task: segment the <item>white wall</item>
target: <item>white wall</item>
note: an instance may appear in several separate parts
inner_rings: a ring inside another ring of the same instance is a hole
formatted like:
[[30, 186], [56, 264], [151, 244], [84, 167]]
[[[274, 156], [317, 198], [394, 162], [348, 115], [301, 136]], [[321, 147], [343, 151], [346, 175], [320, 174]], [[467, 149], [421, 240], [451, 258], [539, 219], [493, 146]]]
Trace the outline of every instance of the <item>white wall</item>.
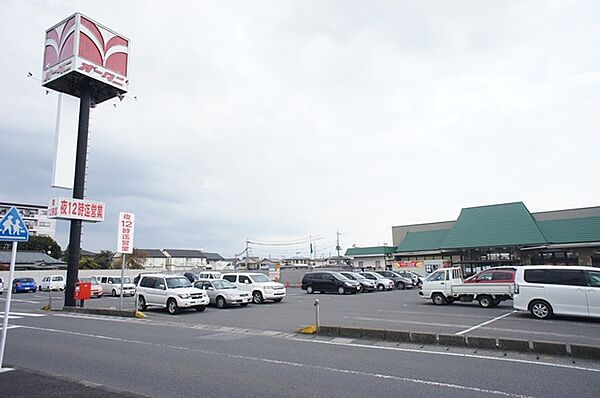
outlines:
[[[38, 285], [43, 277], [53, 275], [63, 275], [66, 279], [66, 270], [48, 270], [40, 271], [37, 270], [33, 271], [14, 271], [14, 278], [30, 277], [34, 279]], [[121, 276], [121, 270], [117, 269], [112, 269], [108, 270], [104, 269], [98, 270], [79, 270], [78, 275], [81, 277], [86, 277], [99, 275], [116, 276]], [[132, 278], [136, 276], [141, 272], [146, 272], [143, 270], [138, 270], [126, 269], [124, 275]], [[11, 282], [8, 281], [9, 271], [0, 271], [0, 276], [4, 280], [5, 290]]]

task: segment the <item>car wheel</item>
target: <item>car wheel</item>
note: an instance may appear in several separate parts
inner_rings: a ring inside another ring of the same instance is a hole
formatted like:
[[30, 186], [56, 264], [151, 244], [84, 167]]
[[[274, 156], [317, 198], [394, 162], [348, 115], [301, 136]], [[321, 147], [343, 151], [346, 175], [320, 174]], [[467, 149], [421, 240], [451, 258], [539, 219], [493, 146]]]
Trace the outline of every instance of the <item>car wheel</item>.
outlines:
[[278, 303], [282, 301], [282, 298], [279, 298], [272, 300], [276, 303]]
[[253, 301], [255, 304], [259, 304], [263, 303], [263, 296], [261, 292], [260, 291], [256, 291], [254, 292], [253, 293]]
[[339, 291], [337, 292], [341, 295], [345, 294], [345, 290], [343, 286], [340, 286], [337, 291]]
[[201, 312], [203, 312], [206, 308], [206, 306], [200, 305], [202, 306], [197, 306], [195, 307], [196, 311]]
[[552, 307], [546, 302], [542, 300], [536, 300], [530, 304], [530, 311], [533, 316], [538, 319], [547, 319], [551, 317], [553, 313]]
[[217, 308], [222, 309], [227, 307], [227, 305], [226, 301], [222, 296], [218, 296], [216, 299], [216, 304]]
[[432, 297], [432, 300], [434, 304], [438, 305], [442, 305], [446, 303], [446, 299], [444, 295], [440, 293], [434, 293]]
[[406, 287], [404, 282], [398, 282], [396, 286], [398, 290], [404, 290]]
[[117, 296], [116, 291], [114, 288], [111, 293], [112, 297], [116, 297]]
[[147, 307], [145, 300], [146, 299], [142, 296], [139, 296], [138, 299], [137, 307], [138, 311], [146, 311]]
[[360, 284], [357, 288], [357, 292], [363, 292], [362, 284], [361, 286]]
[[168, 300], [167, 305], [167, 310], [169, 314], [174, 315], [178, 313], [179, 312], [179, 308], [175, 299], [172, 298]]
[[385, 286], [383, 284], [379, 284], [377, 287], [378, 292], [379, 291], [383, 291], [385, 290]]
[[306, 289], [307, 293], [309, 294], [313, 294], [314, 292], [314, 291], [312, 286], [308, 286]]
[[492, 298], [488, 295], [482, 295], [478, 297], [479, 306], [483, 308], [489, 308], [493, 306], [493, 302]]

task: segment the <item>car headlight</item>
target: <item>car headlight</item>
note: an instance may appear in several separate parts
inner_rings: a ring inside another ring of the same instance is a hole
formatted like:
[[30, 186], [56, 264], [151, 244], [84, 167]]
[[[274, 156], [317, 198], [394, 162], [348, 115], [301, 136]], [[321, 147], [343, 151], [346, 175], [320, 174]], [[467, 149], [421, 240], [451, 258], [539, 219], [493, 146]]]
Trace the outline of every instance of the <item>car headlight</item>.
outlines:
[[352, 284], [348, 282], [345, 282], [344, 285], [348, 287], [352, 287]]
[[190, 298], [190, 294], [186, 294], [188, 293], [184, 294], [179, 294], [178, 296], [182, 299], [186, 299]]

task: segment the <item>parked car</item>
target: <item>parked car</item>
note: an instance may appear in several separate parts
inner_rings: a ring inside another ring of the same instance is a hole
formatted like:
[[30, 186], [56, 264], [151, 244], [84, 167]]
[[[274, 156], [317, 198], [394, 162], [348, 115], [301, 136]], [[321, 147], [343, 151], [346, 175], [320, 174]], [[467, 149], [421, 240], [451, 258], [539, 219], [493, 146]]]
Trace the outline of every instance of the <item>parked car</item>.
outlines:
[[240, 305], [244, 307], [248, 305], [252, 300], [250, 292], [241, 290], [239, 289], [229, 281], [221, 279], [207, 279], [203, 280], [200, 280], [194, 283], [194, 287], [204, 290], [207, 294], [211, 304], [215, 304], [219, 308], [225, 308], [229, 305]]
[[384, 277], [378, 273], [369, 271], [359, 273], [367, 279], [374, 281], [375, 284], [378, 291], [392, 290], [395, 286], [393, 281], [389, 279]]
[[500, 267], [494, 267], [482, 271], [464, 280], [464, 283], [514, 283], [515, 279], [516, 268]]
[[49, 276], [43, 277], [38, 287], [40, 291], [45, 291], [58, 290], [63, 291], [65, 288], [65, 278], [61, 275], [53, 275]]
[[361, 290], [361, 285], [359, 282], [350, 279], [338, 272], [322, 271], [318, 272], [310, 272], [305, 274], [301, 283], [301, 289], [306, 290], [309, 295], [315, 292], [315, 291], [323, 293], [328, 292], [336, 292], [340, 294], [351, 293], [356, 293]]
[[213, 271], [204, 271], [199, 274], [199, 278], [202, 279], [222, 279], [223, 274], [221, 272]]
[[515, 292], [513, 298], [513, 305], [516, 310], [529, 311], [535, 318], [546, 319], [555, 315], [568, 315], [600, 318], [600, 269], [594, 267], [576, 266], [525, 266], [517, 268], [515, 276]]
[[386, 270], [377, 270], [373, 272], [375, 272], [388, 279], [392, 280], [394, 283], [394, 285], [397, 289], [402, 290], [409, 288], [409, 289], [416, 285], [412, 278], [406, 278], [392, 271]]
[[236, 285], [239, 289], [247, 291], [252, 294], [253, 302], [257, 304], [263, 303], [266, 300], [272, 300], [275, 302], [281, 302], [286, 294], [286, 289], [283, 284], [273, 281], [265, 275], [260, 273], [229, 273], [222, 276], [224, 279]]
[[29, 292], [37, 292], [37, 284], [33, 278], [15, 278], [12, 283], [12, 293]]
[[91, 284], [91, 297], [94, 298], [100, 298], [104, 295], [104, 291], [102, 287], [98, 282], [98, 281], [95, 276], [91, 276], [89, 277], [82, 277], [78, 278], [78, 282], [90, 282]]
[[352, 272], [340, 272], [341, 274], [349, 279], [356, 281], [360, 284], [361, 288], [360, 291], [363, 292], [371, 292], [375, 290], [376, 288], [375, 282], [366, 278], [358, 273]]
[[209, 298], [205, 291], [194, 287], [188, 279], [182, 275], [158, 274], [142, 274], [136, 287], [138, 296], [137, 305], [138, 310], [144, 311], [150, 306], [156, 306], [166, 308], [168, 312], [173, 315], [178, 313], [184, 308], [194, 308], [198, 311], [204, 311], [209, 303]]
[[2, 294], [3, 293], [4, 285], [3, 279], [0, 276], [0, 294]]
[[[112, 276], [97, 276], [95, 277], [102, 287], [103, 291], [110, 295], [114, 297], [120, 296], [121, 288], [121, 278]], [[130, 277], [125, 276], [123, 279], [123, 296], [127, 295], [132, 296], [135, 294], [135, 286]]]
[[423, 277], [416, 273], [411, 271], [405, 270], [395, 270], [394, 272], [408, 279], [412, 280], [414, 285], [417, 286], [421, 286], [423, 281]]

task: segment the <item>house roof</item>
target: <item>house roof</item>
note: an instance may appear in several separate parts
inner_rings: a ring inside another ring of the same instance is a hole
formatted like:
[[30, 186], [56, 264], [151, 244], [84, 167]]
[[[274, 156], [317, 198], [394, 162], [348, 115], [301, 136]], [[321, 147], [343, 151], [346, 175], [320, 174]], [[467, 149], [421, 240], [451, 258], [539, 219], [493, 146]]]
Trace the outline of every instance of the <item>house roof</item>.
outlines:
[[224, 260], [224, 259], [221, 255], [217, 253], [203, 252], [208, 261], [220, 261]]
[[447, 234], [440, 248], [445, 249], [505, 246], [519, 246], [546, 243], [546, 239], [538, 227], [530, 213], [522, 202], [510, 203], [468, 208], [463, 208], [455, 225]]
[[138, 249], [146, 253], [147, 257], [152, 258], [166, 258], [167, 256], [159, 249]]
[[394, 253], [396, 250], [396, 248], [392, 246], [376, 246], [372, 247], [358, 247], [348, 248], [345, 253], [345, 256], [355, 257], [360, 256], [366, 256], [381, 255], [381, 256]]
[[[17, 251], [15, 263], [15, 268], [29, 268], [34, 269], [38, 268], [42, 269], [47, 268], [62, 268], [66, 267], [66, 263], [63, 261], [55, 259], [42, 252], [26, 251]], [[0, 264], [10, 264], [12, 255], [12, 251], [0, 251]]]
[[413, 232], [408, 232], [406, 236], [397, 248], [396, 252], [414, 252], [426, 250], [438, 249], [440, 248], [450, 229], [444, 229], [440, 230], [425, 231]]
[[169, 256], [175, 258], [206, 258], [206, 254], [199, 250], [179, 249], [164, 249], [164, 252]]
[[591, 217], [587, 218], [583, 218], [543, 221], [538, 221], [537, 224], [549, 243], [569, 243], [592, 242], [600, 242], [600, 217]]

